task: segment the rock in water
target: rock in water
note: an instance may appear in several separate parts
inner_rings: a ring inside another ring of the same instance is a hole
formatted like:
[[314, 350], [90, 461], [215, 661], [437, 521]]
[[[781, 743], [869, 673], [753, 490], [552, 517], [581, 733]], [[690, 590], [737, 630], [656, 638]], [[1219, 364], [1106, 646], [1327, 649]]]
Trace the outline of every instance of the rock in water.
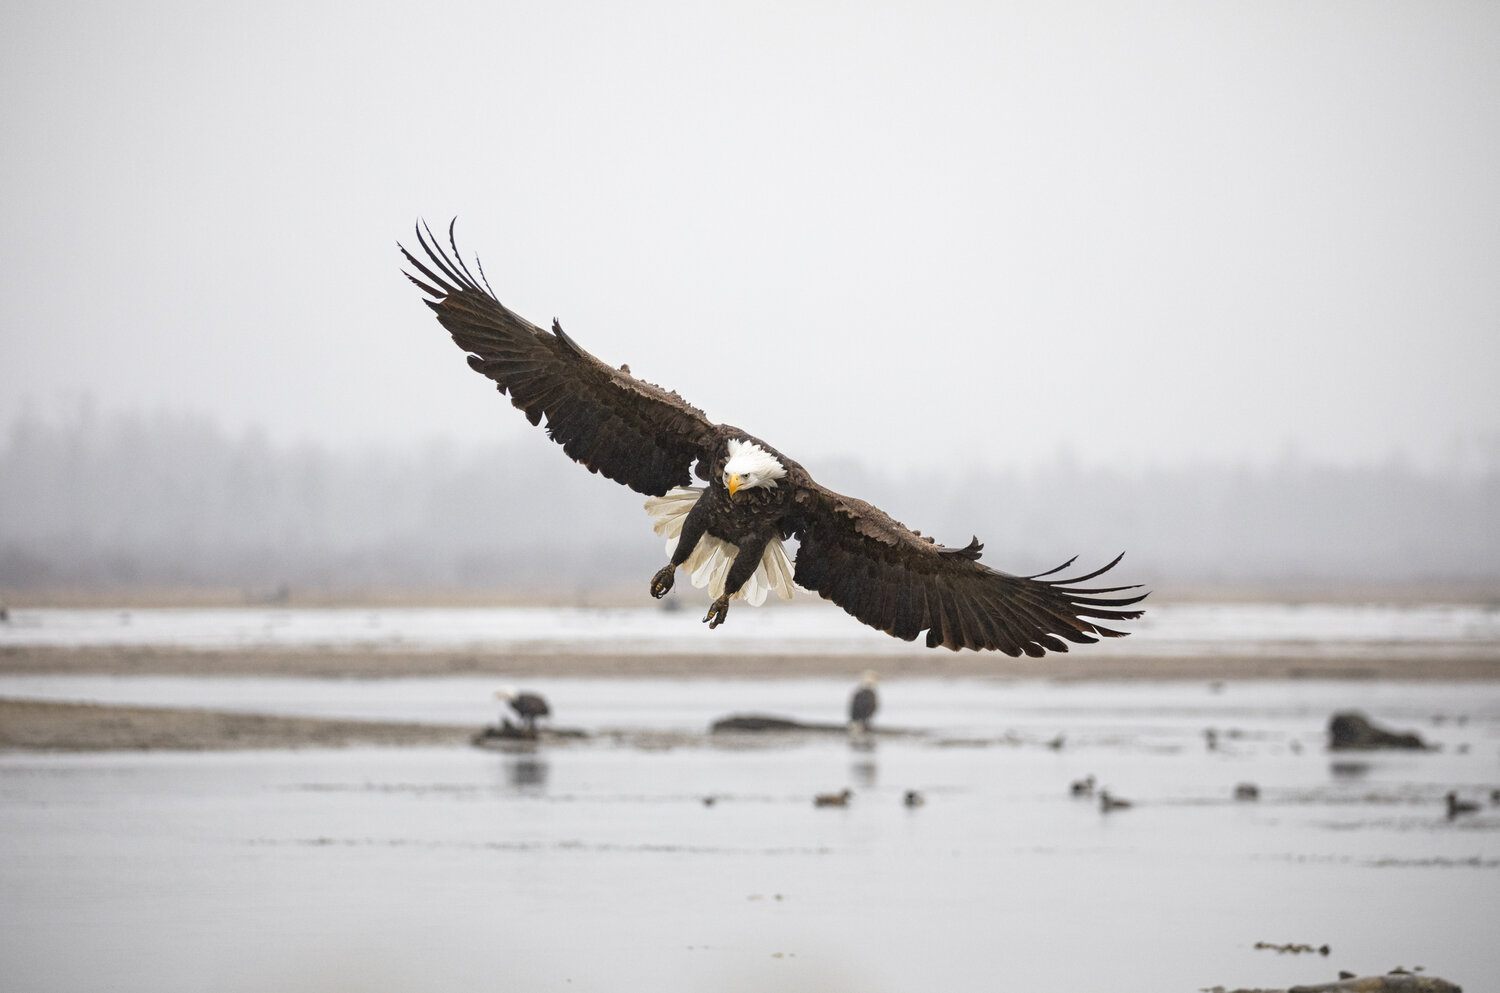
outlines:
[[1354, 711], [1337, 713], [1331, 718], [1329, 726], [1330, 750], [1366, 750], [1386, 748], [1419, 750], [1428, 748], [1425, 742], [1414, 732], [1399, 733], [1390, 731], [1373, 724], [1364, 714]]

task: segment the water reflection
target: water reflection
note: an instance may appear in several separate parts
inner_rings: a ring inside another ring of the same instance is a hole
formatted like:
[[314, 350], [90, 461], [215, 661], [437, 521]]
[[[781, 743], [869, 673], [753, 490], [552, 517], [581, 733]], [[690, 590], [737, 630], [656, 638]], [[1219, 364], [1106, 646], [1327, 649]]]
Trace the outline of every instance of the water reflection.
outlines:
[[863, 789], [872, 789], [878, 785], [879, 775], [874, 743], [870, 741], [851, 742], [852, 755], [850, 765], [850, 776], [856, 786]]
[[524, 795], [540, 795], [545, 793], [549, 774], [549, 762], [541, 752], [534, 750], [506, 754], [503, 761], [507, 787], [512, 792]]

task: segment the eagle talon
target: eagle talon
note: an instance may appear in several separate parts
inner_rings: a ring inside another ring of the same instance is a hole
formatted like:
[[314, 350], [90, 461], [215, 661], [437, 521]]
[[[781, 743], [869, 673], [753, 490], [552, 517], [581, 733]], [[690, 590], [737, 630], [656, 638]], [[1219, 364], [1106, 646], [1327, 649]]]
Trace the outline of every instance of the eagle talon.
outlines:
[[710, 629], [715, 628], [726, 621], [729, 599], [728, 595], [723, 595], [713, 602], [703, 620], [709, 624]]
[[658, 599], [666, 595], [673, 587], [675, 576], [675, 566], [668, 564], [656, 573], [651, 582], [650, 591], [652, 597]]

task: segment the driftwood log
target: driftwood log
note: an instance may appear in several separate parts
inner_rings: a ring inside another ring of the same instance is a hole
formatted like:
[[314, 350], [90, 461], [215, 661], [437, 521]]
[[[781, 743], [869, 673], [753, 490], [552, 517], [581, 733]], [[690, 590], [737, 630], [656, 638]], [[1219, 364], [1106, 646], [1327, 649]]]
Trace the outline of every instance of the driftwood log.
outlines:
[[1398, 972], [1385, 975], [1351, 978], [1325, 984], [1292, 987], [1287, 993], [1462, 993], [1460, 986], [1439, 978], [1403, 972]]
[[1333, 982], [1313, 985], [1298, 985], [1286, 990], [1260, 989], [1231, 989], [1221, 986], [1208, 988], [1202, 993], [1462, 993], [1462, 988], [1454, 983], [1435, 977], [1417, 975], [1402, 970], [1385, 975], [1347, 978]]
[[714, 721], [710, 729], [712, 733], [735, 732], [768, 733], [847, 733], [848, 729], [846, 724], [808, 723], [788, 718], [757, 714], [736, 714]]

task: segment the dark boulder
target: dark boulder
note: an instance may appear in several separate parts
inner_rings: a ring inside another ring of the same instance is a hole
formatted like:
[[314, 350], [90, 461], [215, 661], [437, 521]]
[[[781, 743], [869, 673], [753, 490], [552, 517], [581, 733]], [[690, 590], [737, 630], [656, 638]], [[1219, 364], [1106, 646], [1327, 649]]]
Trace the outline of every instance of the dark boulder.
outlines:
[[1329, 749], [1335, 750], [1408, 749], [1422, 750], [1429, 747], [1415, 732], [1398, 733], [1376, 726], [1362, 712], [1338, 712], [1331, 718], [1329, 726]]

